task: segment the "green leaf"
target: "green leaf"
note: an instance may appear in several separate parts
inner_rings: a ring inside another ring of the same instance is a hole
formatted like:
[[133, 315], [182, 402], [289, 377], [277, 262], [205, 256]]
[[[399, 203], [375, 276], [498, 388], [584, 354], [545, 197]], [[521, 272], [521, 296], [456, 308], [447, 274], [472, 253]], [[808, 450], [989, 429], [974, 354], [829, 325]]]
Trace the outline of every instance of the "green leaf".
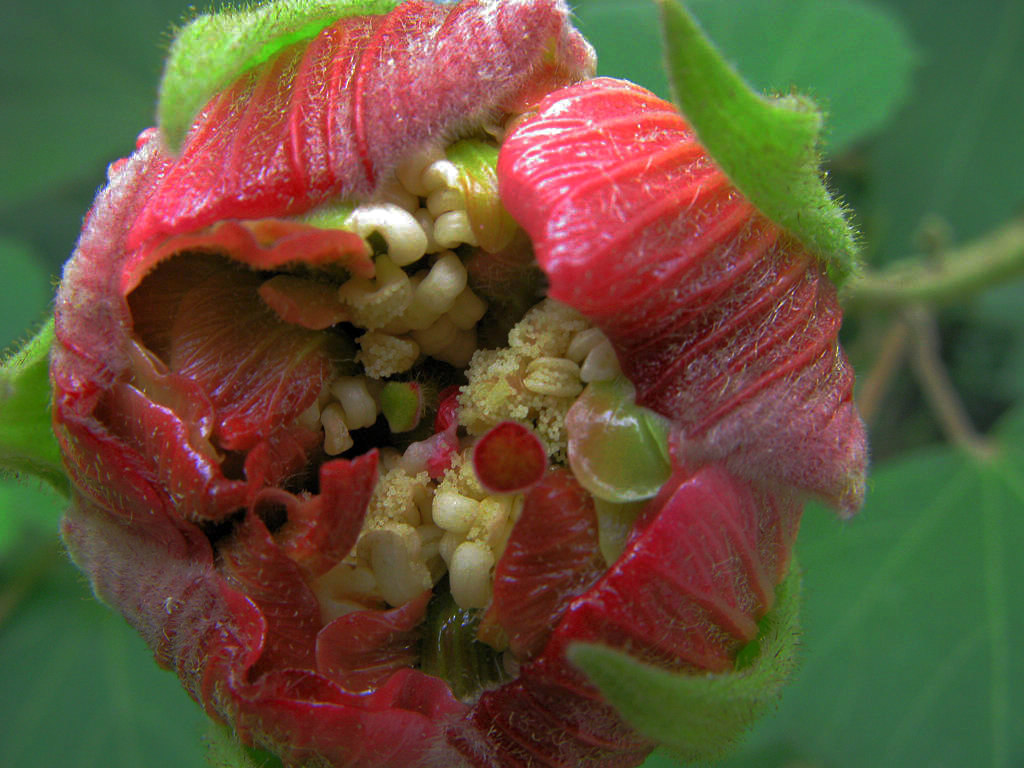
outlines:
[[196, 114], [211, 97], [247, 72], [270, 59], [287, 46], [312, 38], [329, 25], [343, 17], [386, 13], [397, 5], [397, 0], [279, 0], [253, 8], [200, 15], [179, 32], [171, 48], [160, 90], [158, 120], [163, 136], [173, 149], [179, 147]]
[[728, 64], [699, 28], [695, 21], [677, 0], [659, 0], [663, 15], [670, 79], [675, 97], [706, 148], [728, 177], [761, 212], [794, 235], [822, 260], [834, 282], [839, 283], [857, 268], [857, 249], [853, 233], [840, 206], [829, 195], [819, 169], [818, 148], [823, 121], [822, 114], [810, 100], [797, 94], [768, 99], [752, 90]]
[[919, 248], [916, 237], [925, 222], [938, 220], [945, 223], [956, 242], [969, 242], [1020, 213], [1024, 199], [1021, 171], [1024, 166], [1024, 99], [1019, 98], [1024, 86], [1024, 4], [1013, 0], [979, 0], [975, 2], [946, 4], [938, 14], [934, 3], [923, 0], [905, 0], [897, 6], [921, 51], [921, 64], [909, 99], [900, 116], [870, 148], [862, 171], [870, 186], [871, 199], [861, 206], [877, 262], [887, 262], [910, 255]]
[[122, 618], [91, 598], [79, 573], [65, 559], [51, 536], [44, 543], [22, 549], [20, 559], [0, 561], [0, 595], [6, 595], [11, 584], [30, 576], [29, 589], [23, 589], [19, 599], [0, 618], [0, 765], [51, 768], [189, 768], [203, 765], [198, 733], [205, 716], [183, 691], [173, 673], [158, 669], [149, 650]]
[[53, 337], [53, 323], [51, 319], [24, 347], [6, 359], [0, 367], [0, 470], [34, 475], [44, 480], [60, 492], [67, 495], [69, 486], [57, 444], [51, 428], [50, 411], [49, 352]]
[[865, 509], [842, 527], [813, 509], [805, 516], [798, 549], [808, 589], [804, 613], [803, 664], [795, 684], [785, 692], [778, 715], [762, 723], [738, 756], [725, 764], [734, 768], [751, 768], [787, 764], [827, 765], [833, 768], [902, 768], [906, 766], [1020, 766], [1024, 753], [1024, 663], [1018, 641], [1024, 634], [1020, 584], [1024, 584], [1024, 513], [1024, 410], [1018, 410], [998, 429], [998, 455], [984, 462], [949, 447], [927, 450], [876, 469]]
[[[852, 0], [689, 0], [687, 5], [727, 60], [759, 91], [787, 93], [793, 86], [813, 95], [827, 112], [826, 151], [832, 155], [842, 151], [885, 126], [907, 97], [913, 68], [919, 59], [916, 50], [898, 16], [884, 8]], [[670, 89], [664, 72], [657, 7], [647, 0], [579, 0], [575, 4], [580, 28], [597, 48], [599, 74], [627, 79], [642, 85], [667, 99]]]
[[4, 309], [0, 319], [0, 350], [24, 336], [25, 329], [41, 321], [47, 310], [52, 294], [49, 276], [31, 247], [22, 241], [0, 235], [0, 269], [3, 275], [2, 293]]
[[780, 690], [794, 668], [799, 631], [798, 624], [800, 581], [799, 569], [795, 567], [778, 589], [776, 606], [761, 622], [761, 630], [753, 648], [741, 652], [742, 667], [732, 673], [701, 676], [673, 673], [639, 662], [622, 652], [591, 644], [576, 644], [569, 649], [569, 659], [581, 668], [625, 718], [644, 734], [660, 742], [681, 761], [710, 760], [719, 757], [765, 710], [776, 702]]

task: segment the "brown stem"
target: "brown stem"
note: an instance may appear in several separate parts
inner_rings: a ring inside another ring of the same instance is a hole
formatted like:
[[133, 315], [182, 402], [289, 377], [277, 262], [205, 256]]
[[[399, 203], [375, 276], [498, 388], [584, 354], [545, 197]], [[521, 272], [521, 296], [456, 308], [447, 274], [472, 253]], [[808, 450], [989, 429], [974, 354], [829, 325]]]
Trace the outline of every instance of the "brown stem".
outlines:
[[965, 410], [963, 404], [948, 375], [939, 353], [939, 340], [937, 327], [933, 314], [922, 306], [918, 305], [905, 310], [904, 317], [913, 336], [913, 343], [911, 351], [911, 364], [924, 393], [937, 417], [948, 439], [981, 459], [990, 458], [994, 452], [992, 445], [976, 431]]
[[893, 377], [902, 366], [906, 358], [909, 335], [908, 323], [900, 317], [890, 323], [881, 342], [881, 349], [873, 366], [860, 386], [856, 399], [858, 410], [866, 424], [870, 426], [877, 416]]

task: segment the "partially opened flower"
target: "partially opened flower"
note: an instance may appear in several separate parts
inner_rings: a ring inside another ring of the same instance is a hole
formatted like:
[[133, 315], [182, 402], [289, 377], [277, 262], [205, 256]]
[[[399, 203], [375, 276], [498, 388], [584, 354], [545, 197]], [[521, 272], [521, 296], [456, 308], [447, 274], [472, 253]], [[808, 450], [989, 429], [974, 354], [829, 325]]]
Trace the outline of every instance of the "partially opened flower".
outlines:
[[861, 503], [865, 440], [851, 401], [852, 374], [836, 342], [840, 314], [833, 288], [815, 258], [737, 193], [672, 107], [632, 84], [593, 78], [593, 55], [558, 0], [470, 0], [449, 6], [413, 1], [340, 6], [293, 3], [193, 22], [177, 42], [165, 84], [162, 129], [145, 132], [134, 155], [113, 165], [60, 285], [53, 363], [54, 424], [77, 495], [64, 523], [65, 540], [99, 595], [119, 609], [209, 713], [293, 766], [627, 766], [640, 764], [655, 743], [624, 720], [568, 655], [576, 642], [594, 643], [679, 674], [728, 673], [757, 638], [787, 571], [805, 493], [852, 512]]

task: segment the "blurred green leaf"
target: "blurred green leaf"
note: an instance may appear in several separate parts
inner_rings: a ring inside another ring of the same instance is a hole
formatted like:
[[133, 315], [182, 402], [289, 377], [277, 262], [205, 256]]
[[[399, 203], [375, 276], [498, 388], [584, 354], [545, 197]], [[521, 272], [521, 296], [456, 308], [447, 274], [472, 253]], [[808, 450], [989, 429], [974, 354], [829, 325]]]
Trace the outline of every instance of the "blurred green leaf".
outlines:
[[929, 215], [948, 221], [957, 242], [967, 242], [1009, 219], [1024, 207], [1024, 101], [1020, 77], [1024, 69], [1024, 4], [1017, 0], [982, 0], [938, 6], [930, 0], [900, 0], [897, 5], [908, 29], [922, 51], [911, 97], [870, 151], [866, 173], [871, 185], [871, 200], [864, 205], [862, 218], [880, 261], [889, 261], [913, 253], [915, 234]]
[[[723, 763], [731, 768], [777, 768], [798, 764], [843, 768], [923, 766], [989, 766], [1001, 768], [1024, 765], [1024, 659], [1016, 648], [1024, 630], [1024, 614], [1020, 609], [1020, 586], [1024, 581], [1024, 562], [1019, 555], [1024, 532], [1024, 412], [1017, 411], [999, 430], [999, 456], [984, 463], [950, 448], [935, 448], [876, 469], [867, 505], [858, 518], [841, 525], [823, 510], [811, 509], [805, 517], [798, 548], [805, 578], [804, 660], [795, 683], [784, 692], [779, 712], [761, 723], [736, 757]], [[649, 768], [674, 765], [661, 755], [648, 762]]]
[[56, 535], [58, 521], [67, 502], [65, 498], [57, 493], [50, 487], [37, 482], [9, 478], [0, 480], [0, 561], [14, 549], [22, 544], [26, 536]]
[[[849, 0], [688, 0], [687, 4], [710, 38], [747, 81], [762, 91], [789, 93], [792, 87], [813, 97], [826, 110], [826, 149], [832, 154], [879, 130], [906, 98], [915, 59], [914, 47], [897, 17], [879, 6]], [[664, 73], [655, 3], [644, 0], [577, 0], [576, 9], [581, 29], [597, 47], [600, 74], [630, 79], [668, 98], [668, 83]]]
[[7, 10], [0, 32], [3, 66], [0, 70], [0, 101], [4, 138], [0, 145], [0, 204], [9, 204], [35, 196], [75, 178], [92, 175], [110, 161], [131, 152], [137, 132], [153, 123], [156, 89], [169, 28], [191, 4], [186, 0], [109, 0], [103, 3], [17, 3]]
[[0, 561], [0, 596], [5, 595], [27, 575], [35, 577], [30, 589], [0, 619], [0, 765], [88, 768], [197, 768], [203, 764], [203, 751], [198, 736], [205, 717], [183, 691], [172, 673], [159, 670], [144, 643], [120, 617], [91, 598], [80, 576], [64, 558], [51, 538], [44, 544], [21, 550], [19, 558]]
[[3, 312], [0, 316], [0, 350], [4, 349], [25, 335], [27, 329], [42, 319], [50, 302], [52, 291], [49, 276], [30, 246], [18, 240], [0, 235], [0, 271], [2, 282]]
[[597, 645], [577, 644], [569, 649], [569, 658], [581, 667], [607, 698], [642, 733], [664, 744], [672, 753], [685, 760], [709, 760], [720, 756], [774, 702], [794, 667], [799, 629], [800, 575], [796, 568], [779, 587], [776, 607], [762, 620], [756, 647], [742, 650], [741, 657], [752, 657], [738, 672], [702, 676], [672, 673], [637, 661], [625, 653]]

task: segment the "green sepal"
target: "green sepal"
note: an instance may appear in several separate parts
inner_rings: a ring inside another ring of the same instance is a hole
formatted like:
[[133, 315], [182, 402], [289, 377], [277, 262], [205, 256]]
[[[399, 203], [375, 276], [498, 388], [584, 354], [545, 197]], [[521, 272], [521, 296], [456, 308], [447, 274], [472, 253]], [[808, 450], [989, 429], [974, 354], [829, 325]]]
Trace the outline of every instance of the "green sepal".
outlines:
[[811, 100], [797, 93], [770, 98], [755, 92], [724, 59], [678, 0], [659, 0], [668, 61], [668, 74], [674, 97], [702, 143], [731, 181], [763, 214], [797, 238], [822, 261], [830, 278], [838, 285], [858, 269], [858, 244], [841, 205], [830, 196], [820, 169], [819, 146], [824, 117]]
[[206, 749], [206, 759], [210, 768], [282, 768], [282, 763], [278, 758], [263, 750], [244, 746], [230, 730], [222, 724], [210, 721], [203, 739]]
[[667, 671], [636, 660], [625, 653], [595, 644], [578, 643], [569, 648], [568, 659], [582, 670], [626, 720], [645, 735], [657, 741], [681, 761], [708, 761], [720, 758], [755, 720], [776, 702], [781, 688], [795, 668], [799, 637], [798, 614], [800, 595], [800, 574], [795, 564], [776, 591], [776, 604], [761, 622], [758, 638], [740, 652], [736, 671], [723, 674], [689, 675]]
[[249, 71], [270, 59], [287, 46], [313, 38], [329, 25], [344, 17], [385, 14], [398, 4], [398, 0], [277, 0], [255, 7], [200, 15], [178, 31], [170, 49], [161, 84], [157, 114], [160, 129], [168, 148], [177, 152], [196, 115], [211, 97]]
[[466, 199], [467, 213], [471, 228], [480, 247], [487, 252], [496, 253], [507, 247], [518, 232], [518, 226], [501, 202], [498, 189], [497, 165], [499, 150], [492, 144], [476, 139], [465, 139], [454, 143], [445, 150], [446, 157], [460, 172], [460, 179]]
[[0, 471], [38, 476], [66, 497], [70, 488], [51, 423], [51, 387], [49, 379], [49, 352], [54, 339], [52, 318], [36, 335], [0, 364]]

